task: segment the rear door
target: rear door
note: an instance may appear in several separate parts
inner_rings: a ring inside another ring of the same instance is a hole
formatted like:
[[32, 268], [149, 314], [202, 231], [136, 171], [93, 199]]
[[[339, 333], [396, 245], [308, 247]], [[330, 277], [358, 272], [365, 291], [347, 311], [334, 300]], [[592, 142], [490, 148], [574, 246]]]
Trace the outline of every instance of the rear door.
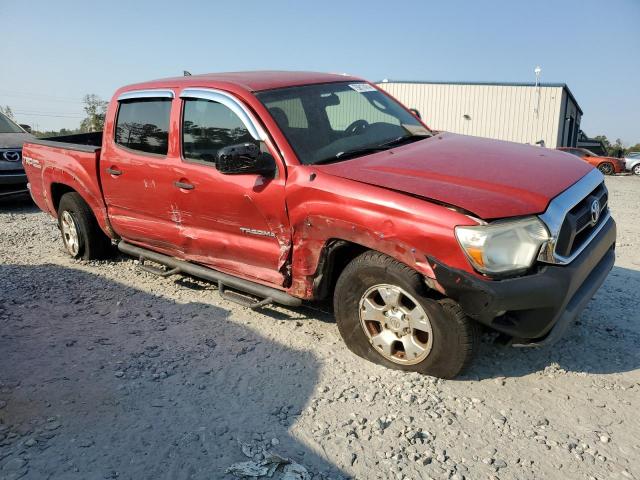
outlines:
[[168, 253], [175, 253], [179, 248], [178, 223], [174, 200], [176, 189], [173, 183], [174, 172], [168, 155], [169, 147], [169, 122], [174, 94], [172, 90], [142, 90], [125, 93], [119, 97], [116, 119], [105, 132], [104, 147], [100, 164], [100, 176], [111, 223], [115, 231], [123, 238]]
[[183, 186], [175, 200], [182, 217], [181, 227], [182, 243], [186, 255], [190, 260], [247, 277], [251, 277], [272, 284], [283, 285], [285, 281], [284, 266], [288, 258], [291, 237], [285, 203], [285, 180], [283, 168], [279, 168], [275, 178], [266, 178], [257, 174], [224, 175], [217, 170], [215, 161], [218, 150], [225, 146], [252, 143], [277, 158], [277, 153], [270, 146], [264, 131], [241, 101], [223, 91], [207, 89], [187, 89], [182, 92], [181, 139], [181, 157], [173, 180]]

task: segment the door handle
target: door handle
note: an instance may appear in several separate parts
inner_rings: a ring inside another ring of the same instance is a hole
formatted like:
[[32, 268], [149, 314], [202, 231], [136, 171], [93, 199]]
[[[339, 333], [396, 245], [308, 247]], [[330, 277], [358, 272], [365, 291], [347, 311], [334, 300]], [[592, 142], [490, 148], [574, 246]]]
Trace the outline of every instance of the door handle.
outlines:
[[123, 174], [123, 171], [110, 167], [108, 168], [106, 168], [106, 172], [110, 174], [111, 175], [118, 176]]
[[176, 187], [181, 189], [188, 190], [192, 190], [196, 187], [192, 184], [178, 181], [175, 181], [174, 184]]

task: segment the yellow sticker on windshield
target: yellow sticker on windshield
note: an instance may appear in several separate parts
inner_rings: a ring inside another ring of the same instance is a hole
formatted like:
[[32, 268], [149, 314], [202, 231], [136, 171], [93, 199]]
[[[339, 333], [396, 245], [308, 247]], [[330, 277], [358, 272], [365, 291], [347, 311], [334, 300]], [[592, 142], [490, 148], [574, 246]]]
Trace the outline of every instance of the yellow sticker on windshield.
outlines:
[[365, 83], [359, 83], [357, 84], [350, 84], [349, 87], [350, 87], [357, 92], [361, 93], [373, 91], [377, 91], [374, 87], [369, 84]]

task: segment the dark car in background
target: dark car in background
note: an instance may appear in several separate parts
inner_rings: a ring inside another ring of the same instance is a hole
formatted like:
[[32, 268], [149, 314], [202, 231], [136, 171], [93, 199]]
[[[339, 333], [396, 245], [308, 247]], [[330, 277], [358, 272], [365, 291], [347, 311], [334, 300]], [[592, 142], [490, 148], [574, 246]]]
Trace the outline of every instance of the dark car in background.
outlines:
[[27, 141], [33, 140], [34, 136], [29, 133], [10, 119], [4, 114], [0, 113], [0, 198], [4, 197], [28, 192], [27, 187], [27, 178], [22, 163], [22, 146]]

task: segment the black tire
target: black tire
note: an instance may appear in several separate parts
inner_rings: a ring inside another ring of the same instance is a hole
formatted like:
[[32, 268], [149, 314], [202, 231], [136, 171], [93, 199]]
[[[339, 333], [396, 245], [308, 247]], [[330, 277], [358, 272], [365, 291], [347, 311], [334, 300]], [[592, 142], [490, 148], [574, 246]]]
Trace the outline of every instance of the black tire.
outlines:
[[640, 164], [636, 164], [632, 169], [633, 174], [640, 176]]
[[[95, 217], [91, 209], [78, 193], [72, 192], [62, 195], [58, 209], [58, 221], [66, 251], [74, 258], [79, 258], [87, 260], [100, 259], [107, 257], [112, 252], [110, 239], [104, 233], [99, 226]], [[69, 220], [69, 215], [77, 234], [77, 248], [71, 248], [68, 236], [65, 233], [64, 220]]]
[[[383, 254], [372, 251], [367, 251], [354, 259], [346, 266], [338, 279], [334, 293], [334, 310], [338, 328], [348, 348], [357, 355], [370, 361], [390, 368], [416, 372], [441, 378], [452, 378], [460, 374], [471, 361], [478, 343], [478, 331], [476, 323], [466, 317], [459, 305], [450, 299], [435, 300], [427, 297], [427, 289], [418, 273], [412, 269]], [[420, 305], [430, 320], [433, 340], [427, 356], [421, 362], [408, 365], [397, 363], [388, 359], [374, 348], [360, 320], [361, 298], [379, 283], [396, 286], [410, 294]]]
[[605, 175], [613, 175], [614, 171], [614, 165], [609, 162], [604, 162], [600, 164], [599, 164], [597, 168]]

